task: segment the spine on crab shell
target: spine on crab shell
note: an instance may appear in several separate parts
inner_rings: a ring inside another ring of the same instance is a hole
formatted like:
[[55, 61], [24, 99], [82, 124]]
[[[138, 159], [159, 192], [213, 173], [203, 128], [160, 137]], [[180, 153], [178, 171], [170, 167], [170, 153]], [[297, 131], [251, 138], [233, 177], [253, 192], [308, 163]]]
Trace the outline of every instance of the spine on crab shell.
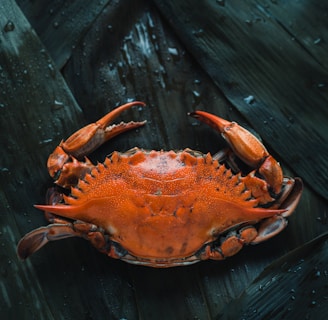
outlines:
[[34, 207], [40, 210], [56, 214], [69, 219], [82, 220], [83, 220], [82, 214], [83, 216], [84, 210], [78, 205], [34, 205]]

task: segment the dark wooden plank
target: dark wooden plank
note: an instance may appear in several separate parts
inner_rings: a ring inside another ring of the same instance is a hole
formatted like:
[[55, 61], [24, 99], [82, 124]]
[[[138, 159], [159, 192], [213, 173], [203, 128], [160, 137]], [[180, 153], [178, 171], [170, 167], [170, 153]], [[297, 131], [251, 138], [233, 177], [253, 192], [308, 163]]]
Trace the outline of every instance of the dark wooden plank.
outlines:
[[[327, 54], [328, 48], [327, 36], [328, 32], [327, 15], [327, 3], [318, 1], [314, 2], [300, 1], [294, 1], [290, 2], [282, 1], [271, 1], [271, 4], [267, 3], [266, 10], [290, 35], [294, 41], [298, 42], [312, 57], [315, 60], [327, 70], [328, 66], [328, 58]], [[319, 86], [327, 86], [326, 82], [319, 84]]]
[[[260, 134], [266, 143], [272, 147], [286, 162], [291, 164], [293, 170], [307, 181], [318, 193], [327, 198], [328, 194], [327, 180], [328, 142], [327, 128], [328, 120], [327, 105], [328, 101], [326, 57], [320, 49], [312, 50], [305, 45], [305, 31], [293, 34], [289, 30], [290, 14], [295, 5], [284, 2], [281, 10], [277, 9], [282, 1], [277, 1], [273, 4], [266, 1], [155, 1], [161, 11], [189, 50], [217, 84], [232, 103], [247, 119]], [[301, 22], [304, 30], [309, 29], [312, 36], [316, 33], [324, 35], [327, 25], [317, 23], [316, 17], [327, 11], [327, 4], [322, 5], [300, 1], [294, 18], [298, 18], [297, 14], [306, 10], [307, 14], [303, 14]]]
[[81, 125], [81, 112], [60, 74], [30, 25], [14, 2], [9, 0], [3, 0], [0, 5], [0, 67], [1, 71], [0, 84], [1, 89], [0, 98], [0, 125], [1, 129], [0, 134], [1, 153], [0, 160], [0, 184], [1, 272], [0, 276], [1, 292], [0, 314], [4, 319], [17, 318], [26, 319], [37, 318], [56, 319], [58, 314], [52, 311], [40, 284], [38, 276], [32, 263], [23, 263], [16, 258], [16, 244], [20, 236], [43, 221], [40, 215], [36, 215], [30, 204], [41, 201], [39, 191], [47, 178], [47, 173], [43, 170], [46, 156], [52, 147], [51, 143], [66, 127]]
[[[86, 4], [84, 0], [64, 1], [60, 0], [52, 1], [37, 0], [32, 2], [27, 0], [16, 0], [18, 4], [35, 30], [38, 34], [59, 69], [62, 68], [70, 57], [75, 47], [100, 13], [107, 5], [117, 5], [118, 1], [112, 1], [108, 0], [100, 1], [92, 1], [87, 4], [88, 10], [85, 10]], [[108, 30], [111, 25], [107, 25]]]
[[279, 319], [290, 318], [297, 319], [301, 318], [310, 319], [326, 319], [328, 316], [327, 289], [328, 283], [326, 266], [328, 262], [328, 234], [326, 233], [312, 241], [284, 256], [265, 269], [261, 274], [247, 289], [241, 296], [232, 303], [227, 305], [222, 314], [216, 319], [232, 319], [236, 318], [255, 319]]

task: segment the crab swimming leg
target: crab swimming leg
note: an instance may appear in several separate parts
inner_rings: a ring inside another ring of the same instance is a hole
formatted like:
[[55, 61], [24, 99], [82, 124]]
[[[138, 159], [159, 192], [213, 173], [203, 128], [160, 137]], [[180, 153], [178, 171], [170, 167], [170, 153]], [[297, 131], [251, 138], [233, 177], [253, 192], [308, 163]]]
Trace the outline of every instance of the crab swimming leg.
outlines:
[[[20, 259], [24, 260], [40, 249], [49, 242], [60, 240], [73, 237], [79, 237], [89, 241], [93, 246], [101, 252], [105, 253], [114, 258], [119, 258], [120, 256], [112, 245], [109, 239], [106, 235], [105, 230], [93, 224], [78, 220], [73, 221], [64, 217], [45, 211], [45, 218], [51, 223], [47, 226], [38, 228], [26, 234], [19, 242], [17, 248], [17, 254]], [[63, 195], [57, 191], [56, 187], [47, 190], [46, 202], [52, 205], [56, 205], [62, 201]]]
[[104, 234], [103, 230], [92, 224], [86, 223], [79, 221], [71, 222], [67, 222], [66, 224], [58, 223], [51, 224], [47, 226], [38, 228], [26, 234], [19, 242], [17, 248], [17, 253], [20, 259], [24, 260], [47, 244], [48, 242], [60, 240], [72, 237], [80, 237], [90, 241], [93, 246], [97, 248], [101, 252], [108, 253], [108, 247], [110, 246]]
[[[144, 102], [135, 101], [123, 105], [115, 109], [94, 123], [92, 123], [80, 129], [74, 133], [66, 140], [61, 142], [56, 148], [53, 153], [49, 156], [47, 165], [50, 176], [57, 179], [55, 183], [60, 186], [67, 188], [76, 184], [77, 180], [82, 177], [93, 168], [93, 165], [85, 156], [89, 154], [110, 139], [121, 133], [144, 125], [146, 121], [137, 122], [131, 121], [127, 123], [123, 122], [116, 124], [112, 124], [112, 121], [124, 111], [136, 105], [145, 106]], [[83, 158], [84, 156], [86, 161], [79, 161], [79, 159]]]

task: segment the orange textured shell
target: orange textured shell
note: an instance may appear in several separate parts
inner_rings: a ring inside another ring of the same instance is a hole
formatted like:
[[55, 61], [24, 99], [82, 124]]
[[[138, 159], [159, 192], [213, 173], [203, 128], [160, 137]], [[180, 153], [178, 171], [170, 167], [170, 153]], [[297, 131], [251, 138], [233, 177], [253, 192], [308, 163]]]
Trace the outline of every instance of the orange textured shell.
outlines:
[[264, 218], [274, 215], [278, 211], [260, 208], [255, 208], [258, 204], [256, 199], [251, 198], [251, 194], [240, 180], [240, 176], [232, 174], [224, 165], [220, 164], [209, 155], [187, 149], [183, 151], [147, 151], [135, 148], [125, 153], [114, 152], [103, 164], [98, 164], [92, 172], [79, 182], [76, 188], [72, 188], [70, 196], [64, 196], [65, 204], [48, 207], [48, 211], [52, 212], [64, 217], [94, 224], [106, 230], [111, 239], [119, 244], [130, 253], [135, 256], [147, 258], [177, 258], [192, 255], [206, 243], [213, 241], [223, 232], [233, 227], [246, 223], [255, 223]]

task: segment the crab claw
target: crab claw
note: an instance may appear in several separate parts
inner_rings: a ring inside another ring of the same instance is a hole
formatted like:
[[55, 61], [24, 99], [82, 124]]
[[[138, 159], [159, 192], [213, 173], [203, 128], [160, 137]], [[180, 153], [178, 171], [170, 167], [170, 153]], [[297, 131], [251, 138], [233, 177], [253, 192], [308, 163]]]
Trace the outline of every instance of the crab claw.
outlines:
[[[55, 177], [58, 173], [62, 173], [64, 169], [70, 172], [65, 174], [65, 176], [73, 175], [78, 176], [82, 173], [89, 172], [92, 165], [87, 159], [85, 163], [81, 163], [75, 160], [84, 157], [99, 147], [105, 142], [119, 134], [124, 132], [144, 125], [147, 121], [136, 122], [132, 121], [127, 123], [123, 122], [116, 124], [111, 124], [115, 118], [121, 114], [124, 111], [136, 105], [145, 106], [145, 103], [139, 101], [135, 101], [123, 105], [115, 109], [94, 123], [92, 123], [82, 128], [71, 135], [66, 141], [62, 141], [56, 148], [53, 153], [49, 156], [47, 164], [48, 170], [51, 177]], [[65, 183], [57, 180], [58, 184], [66, 187]], [[61, 177], [68, 182], [69, 179]], [[71, 164], [68, 167], [67, 164]]]
[[257, 169], [259, 173], [263, 176], [265, 180], [276, 194], [280, 193], [283, 179], [283, 174], [279, 164], [268, 152], [264, 145], [250, 132], [235, 122], [231, 122], [209, 113], [202, 111], [196, 111], [189, 114], [189, 115], [209, 125], [221, 133], [221, 134], [228, 143], [235, 154], [244, 162], [251, 167]]

